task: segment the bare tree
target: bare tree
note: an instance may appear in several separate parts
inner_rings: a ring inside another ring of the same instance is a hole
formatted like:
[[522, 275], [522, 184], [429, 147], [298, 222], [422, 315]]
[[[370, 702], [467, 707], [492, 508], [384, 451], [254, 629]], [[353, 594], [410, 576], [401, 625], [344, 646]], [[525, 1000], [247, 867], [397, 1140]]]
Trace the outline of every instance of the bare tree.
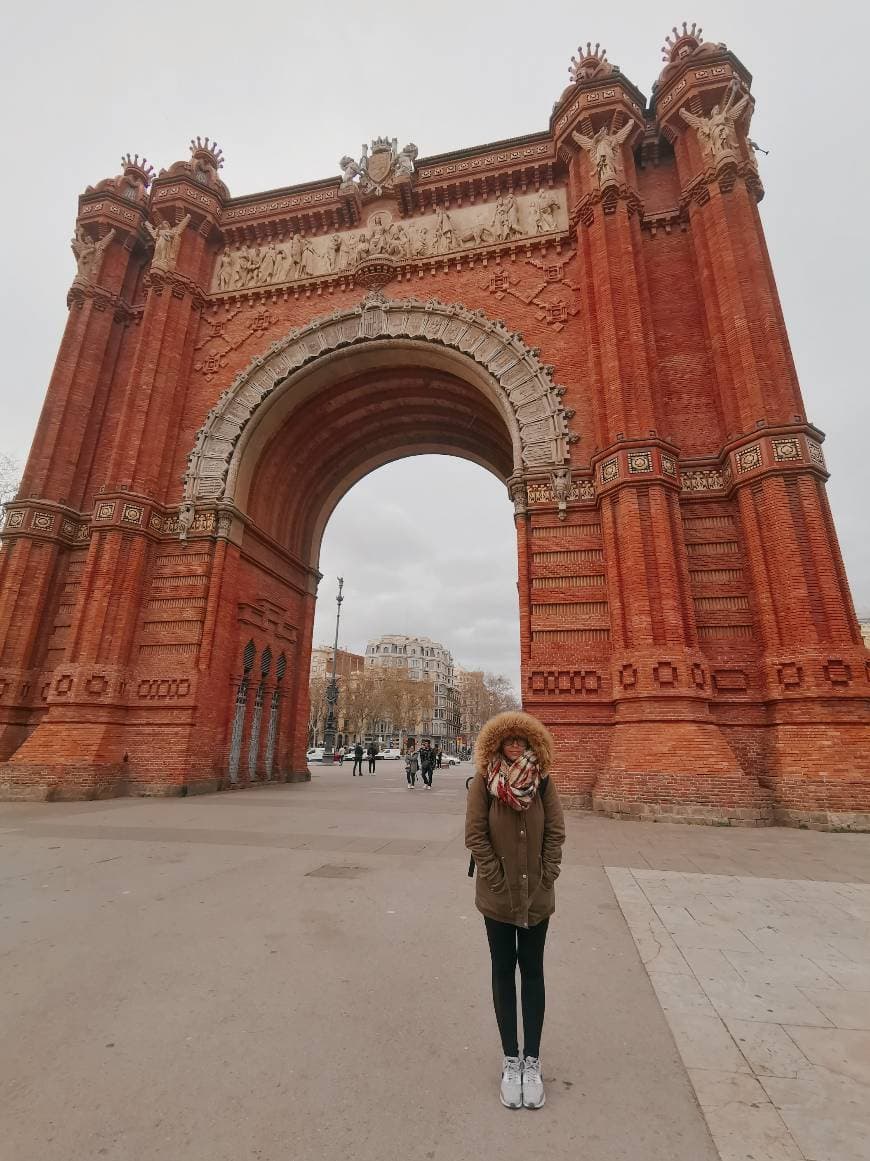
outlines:
[[378, 674], [371, 668], [366, 668], [351, 675], [345, 686], [343, 693], [344, 701], [344, 712], [350, 733], [357, 737], [361, 737], [367, 733], [371, 732], [376, 721], [383, 716], [383, 703]]
[[484, 678], [484, 685], [487, 692], [490, 706], [489, 716], [506, 711], [520, 709], [520, 702], [509, 679], [503, 675], [487, 673]]
[[321, 721], [325, 722], [326, 712], [326, 705], [325, 696], [327, 687], [329, 683], [329, 676], [324, 672], [311, 675], [309, 683], [309, 718], [308, 723], [309, 741], [314, 744], [317, 738]]
[[472, 743], [485, 722], [491, 717], [501, 712], [519, 709], [520, 704], [509, 679], [503, 675], [478, 671], [466, 672], [460, 698], [460, 715], [461, 731]]
[[13, 499], [17, 492], [20, 481], [20, 463], [12, 457], [4, 454], [0, 454], [0, 505]]

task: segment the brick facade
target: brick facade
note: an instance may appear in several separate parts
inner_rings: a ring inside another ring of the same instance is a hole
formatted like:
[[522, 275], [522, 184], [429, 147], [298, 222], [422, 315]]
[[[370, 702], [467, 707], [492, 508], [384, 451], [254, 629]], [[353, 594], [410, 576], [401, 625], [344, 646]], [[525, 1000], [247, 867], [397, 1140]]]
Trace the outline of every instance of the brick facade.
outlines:
[[732, 53], [688, 31], [672, 40], [652, 102], [591, 49], [579, 59], [544, 133], [428, 159], [375, 142], [371, 158], [336, 178], [235, 200], [220, 179], [221, 154], [207, 140], [156, 178], [138, 159], [79, 198], [78, 268], [65, 332], [18, 498], [7, 509], [0, 555], [0, 793], [8, 797], [86, 797], [116, 793], [188, 793], [272, 779], [306, 778], [307, 693], [320, 538], [335, 503], [365, 472], [408, 453], [439, 451], [474, 459], [505, 479], [516, 515], [524, 707], [550, 724], [558, 743], [557, 779], [572, 800], [613, 814], [704, 821], [866, 827], [870, 812], [870, 665], [854, 612], [826, 496], [822, 435], [806, 418], [756, 204], [763, 193], [748, 136], [751, 76]]

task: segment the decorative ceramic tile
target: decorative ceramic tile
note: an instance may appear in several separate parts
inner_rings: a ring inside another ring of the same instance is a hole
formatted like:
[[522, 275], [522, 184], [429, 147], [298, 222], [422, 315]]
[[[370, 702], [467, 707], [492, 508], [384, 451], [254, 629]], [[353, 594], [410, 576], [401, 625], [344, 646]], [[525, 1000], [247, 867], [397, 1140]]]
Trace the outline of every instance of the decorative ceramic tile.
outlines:
[[629, 472], [633, 474], [642, 473], [648, 473], [652, 471], [652, 454], [650, 450], [629, 452], [628, 461]]
[[743, 473], [753, 470], [760, 467], [762, 463], [761, 450], [759, 444], [753, 444], [737, 452], [736, 459], [738, 472]]

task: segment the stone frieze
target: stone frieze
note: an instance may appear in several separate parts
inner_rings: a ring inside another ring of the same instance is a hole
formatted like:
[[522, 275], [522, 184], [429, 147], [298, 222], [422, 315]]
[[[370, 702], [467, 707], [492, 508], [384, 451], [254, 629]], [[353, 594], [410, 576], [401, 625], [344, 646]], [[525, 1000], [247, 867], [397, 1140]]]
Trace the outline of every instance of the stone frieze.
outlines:
[[283, 284], [332, 275], [349, 274], [368, 260], [382, 256], [400, 263], [447, 256], [488, 245], [508, 244], [563, 233], [569, 228], [565, 189], [546, 189], [518, 196], [509, 193], [483, 204], [461, 206], [448, 210], [438, 206], [433, 212], [410, 219], [400, 218], [393, 210], [379, 207], [371, 211], [363, 228], [314, 237], [297, 233], [284, 240], [260, 245], [226, 246], [215, 264], [211, 293], [227, 293]]

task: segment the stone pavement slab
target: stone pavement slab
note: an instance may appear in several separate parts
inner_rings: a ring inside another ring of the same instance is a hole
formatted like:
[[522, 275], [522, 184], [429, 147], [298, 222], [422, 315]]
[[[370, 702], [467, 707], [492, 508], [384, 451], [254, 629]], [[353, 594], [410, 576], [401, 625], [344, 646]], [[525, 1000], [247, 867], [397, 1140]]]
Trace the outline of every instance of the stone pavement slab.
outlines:
[[[866, 1161], [870, 1156], [870, 984], [863, 968], [870, 964], [870, 931], [866, 922], [870, 885], [709, 875], [612, 868], [609, 876], [672, 1031], [721, 1156], [736, 1161], [803, 1159], [807, 1161]], [[663, 951], [651, 958], [647, 955], [651, 930], [655, 930]]]
[[[462, 838], [467, 765], [437, 774], [435, 791], [406, 791], [398, 764], [352, 782], [348, 771], [313, 767], [313, 782], [189, 799], [0, 805], [0, 1001], [6, 1045], [15, 1046], [0, 1059], [0, 1126], [6, 1154], [18, 1161], [219, 1161], [401, 1157], [410, 1161], [548, 1158], [597, 1161], [714, 1161], [723, 1158], [790, 1158], [824, 1128], [801, 1124], [797, 1088], [767, 1092], [767, 1081], [812, 1083], [817, 1072], [845, 1078], [854, 1088], [840, 1092], [842, 1161], [850, 1161], [851, 1095], [865, 1088], [866, 1033], [860, 1027], [836, 1027], [838, 993], [868, 991], [864, 947], [870, 865], [867, 836], [646, 825], [572, 814], [547, 956], [548, 1014], [542, 1051], [549, 1102], [540, 1112], [507, 1112], [496, 1099], [500, 1054], [489, 992], [489, 967], [482, 921], [474, 908]], [[774, 989], [781, 978], [790, 1001], [776, 1016], [819, 1014], [820, 1024], [781, 1023], [744, 1007], [756, 985]], [[758, 931], [795, 946], [796, 933], [778, 929], [812, 906], [799, 965], [784, 947], [759, 947]]]

